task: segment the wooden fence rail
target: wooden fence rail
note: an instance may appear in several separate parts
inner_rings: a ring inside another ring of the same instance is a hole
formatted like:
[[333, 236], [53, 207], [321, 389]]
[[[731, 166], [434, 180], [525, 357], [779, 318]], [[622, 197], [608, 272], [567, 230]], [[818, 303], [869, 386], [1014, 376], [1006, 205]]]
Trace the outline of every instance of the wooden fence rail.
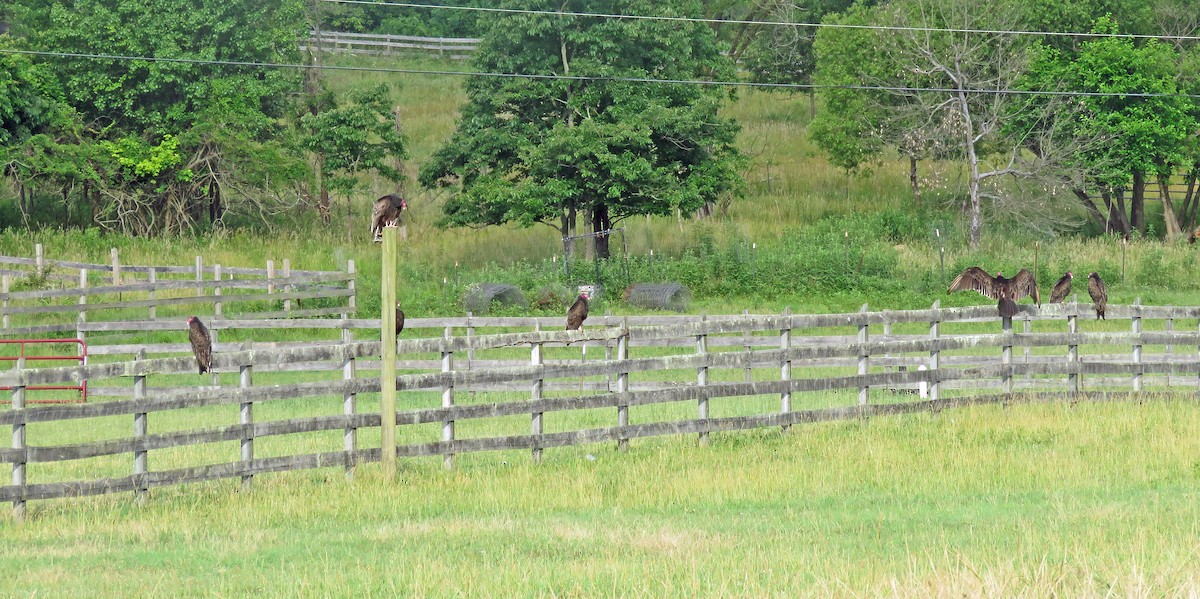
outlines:
[[[349, 316], [356, 310], [354, 263], [349, 261], [346, 272], [292, 270], [288, 259], [282, 260], [282, 270], [275, 269], [275, 260], [268, 260], [264, 269], [206, 265], [198, 255], [194, 267], [122, 265], [114, 247], [110, 264], [95, 264], [47, 259], [39, 243], [35, 248], [35, 258], [0, 256], [0, 334], [15, 336], [41, 335], [64, 332], [82, 332], [77, 326], [91, 319], [130, 321], [130, 312], [141, 312], [154, 321], [160, 317], [159, 308], [188, 308], [203, 316], [223, 316], [232, 308], [242, 318], [290, 318], [334, 315]], [[75, 313], [75, 322], [62, 322], [61, 313]], [[18, 290], [21, 285], [36, 287], [28, 290]], [[46, 317], [57, 322], [41, 323]], [[299, 308], [306, 301], [310, 307]]]
[[416, 52], [454, 59], [466, 59], [474, 52], [481, 40], [477, 38], [443, 38], [380, 34], [320, 31], [312, 34], [301, 49], [383, 56]]
[[[546, 330], [561, 319], [450, 318], [412, 319], [407, 330], [438, 330], [435, 336], [399, 339], [396, 388], [405, 400], [395, 422], [404, 432], [399, 457], [440, 457], [449, 468], [456, 455], [478, 451], [523, 450], [537, 460], [550, 448], [611, 441], [624, 451], [632, 439], [671, 434], [697, 435], [702, 441], [717, 432], [1012, 401], [1026, 396], [1086, 398], [1118, 392], [1181, 391], [1194, 395], [1200, 387], [1200, 330], [1181, 321], [1198, 317], [1197, 308], [1111, 306], [1107, 323], [1081, 323], [1078, 304], [1023, 311], [1028, 327], [995, 326], [994, 307], [848, 313], [837, 315], [804, 315], [608, 318], [581, 331]], [[12, 484], [0, 487], [0, 501], [12, 501], [19, 516], [30, 500], [132, 491], [139, 502], [155, 487], [235, 477], [246, 487], [261, 473], [337, 466], [352, 472], [357, 464], [380, 461], [380, 449], [359, 447], [359, 432], [380, 428], [380, 414], [369, 407], [379, 394], [379, 341], [352, 341], [355, 330], [380, 326], [377, 319], [302, 320], [302, 326], [332, 329], [340, 338], [302, 345], [241, 343], [220, 345], [214, 359], [215, 370], [236, 378], [195, 387], [180, 383], [196, 376], [191, 356], [146, 357], [151, 349], [183, 353], [183, 344], [139, 348], [128, 360], [48, 368], [19, 367], [0, 373], [0, 385], [13, 388], [11, 408], [0, 412], [0, 425], [13, 428], [12, 445], [0, 450], [0, 463], [12, 464]], [[118, 398], [86, 404], [31, 405], [27, 387], [81, 381], [129, 390]], [[213, 328], [269, 328], [263, 320], [213, 320]], [[533, 325], [532, 331], [479, 334], [479, 329]], [[322, 404], [327, 397], [332, 410], [314, 415], [291, 406]], [[94, 464], [96, 475], [77, 481], [80, 460]], [[588, 358], [578, 350], [584, 345], [616, 348]], [[215, 407], [238, 405], [237, 416], [213, 416]], [[83, 323], [104, 330], [121, 330], [121, 323]], [[159, 455], [172, 456], [167, 468], [152, 469]], [[160, 330], [183, 329], [176, 323], [150, 322]], [[968, 332], [947, 332], [947, 326], [969, 323]], [[259, 457], [264, 442], [273, 446], [272, 457]], [[511, 418], [524, 418], [523, 432], [513, 429]], [[897, 333], [898, 323], [910, 323], [910, 333]], [[1116, 331], [1118, 314], [1130, 323]], [[291, 372], [288, 379], [271, 378], [277, 372]], [[233, 454], [219, 449], [233, 443]]]

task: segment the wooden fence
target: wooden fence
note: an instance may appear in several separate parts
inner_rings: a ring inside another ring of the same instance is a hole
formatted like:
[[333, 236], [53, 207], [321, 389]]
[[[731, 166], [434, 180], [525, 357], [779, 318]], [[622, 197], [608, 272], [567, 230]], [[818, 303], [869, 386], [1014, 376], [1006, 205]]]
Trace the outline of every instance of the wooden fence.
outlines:
[[[450, 466], [461, 453], [523, 449], [539, 460], [545, 448], [609, 442], [624, 450], [634, 438], [693, 433], [702, 443], [710, 433], [928, 410], [1033, 397], [1100, 398], [1116, 392], [1168, 391], [1195, 394], [1200, 387], [1200, 307], [1109, 306], [1109, 321], [1093, 321], [1089, 305], [1071, 303], [1038, 309], [1027, 306], [1003, 329], [993, 306], [926, 310], [803, 315], [595, 317], [583, 331], [561, 331], [561, 318], [413, 318], [398, 345], [399, 457], [437, 457]], [[242, 343], [219, 347], [215, 359], [216, 380], [197, 384], [192, 357], [181, 355], [185, 344], [136, 348], [135, 358], [58, 368], [16, 369], [0, 373], [0, 385], [13, 387], [11, 409], [0, 412], [0, 426], [12, 426], [12, 447], [0, 449], [0, 462], [12, 464], [12, 484], [0, 487], [0, 500], [11, 501], [20, 515], [27, 501], [132, 491], [140, 501], [154, 487], [236, 477], [246, 486], [259, 473], [337, 466], [352, 471], [356, 464], [379, 461], [378, 437], [379, 341], [353, 341], [354, 331], [378, 326], [379, 320], [329, 319], [287, 324], [330, 329], [340, 339], [300, 345]], [[105, 400], [75, 405], [30, 405], [27, 387], [83, 380], [111, 391]], [[269, 321], [216, 322], [214, 327], [268, 327]], [[485, 333], [489, 327], [534, 328], [520, 332]], [[443, 334], [409, 339], [410, 333], [440, 329]]]
[[476, 38], [437, 38], [396, 35], [322, 31], [313, 33], [301, 49], [305, 50], [310, 49], [331, 52], [386, 56], [415, 52], [459, 60], [469, 58], [481, 40]]
[[[352, 260], [345, 271], [293, 270], [287, 258], [278, 270], [274, 260], [268, 260], [262, 269], [205, 265], [202, 257], [196, 256], [194, 266], [143, 266], [122, 264], [114, 247], [108, 265], [46, 259], [42, 246], [37, 244], [34, 258], [0, 256], [0, 335], [27, 336], [80, 331], [79, 326], [91, 320], [131, 320], [131, 314], [141, 312], [149, 320], [186, 313], [222, 318], [228, 315], [244, 319], [297, 318], [327, 315], [352, 315], [355, 310], [355, 268]], [[74, 322], [64, 322], [63, 314], [73, 316]]]

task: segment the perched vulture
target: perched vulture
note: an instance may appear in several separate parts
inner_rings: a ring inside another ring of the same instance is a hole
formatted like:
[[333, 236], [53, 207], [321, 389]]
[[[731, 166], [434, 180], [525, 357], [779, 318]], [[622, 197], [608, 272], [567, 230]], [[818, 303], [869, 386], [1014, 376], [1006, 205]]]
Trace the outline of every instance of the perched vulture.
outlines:
[[576, 300], [569, 309], [567, 315], [567, 323], [566, 330], [580, 330], [582, 324], [588, 315], [589, 305], [589, 297], [587, 293], [580, 293]]
[[374, 242], [382, 242], [382, 230], [384, 226], [393, 225], [398, 221], [402, 210], [407, 209], [407, 202], [397, 194], [388, 194], [377, 199], [373, 206], [371, 226], [371, 231]]
[[1067, 271], [1053, 286], [1050, 299], [1050, 303], [1061, 303], [1070, 294], [1072, 285], [1073, 275], [1072, 271]]
[[197, 317], [193, 316], [188, 319], [189, 333], [189, 339], [199, 370], [201, 374], [211, 370], [212, 366], [212, 344], [211, 337], [207, 328]]
[[1106, 319], [1105, 314], [1107, 299], [1107, 294], [1106, 287], [1097, 272], [1091, 272], [1088, 278], [1088, 291], [1090, 296], [1094, 303], [1093, 307], [1096, 313], [1096, 319]]
[[404, 313], [400, 307], [398, 302], [395, 309], [395, 332], [397, 336], [403, 331], [404, 327], [405, 317]]
[[974, 290], [987, 297], [998, 300], [998, 307], [1001, 317], [1011, 317], [1017, 314], [1016, 301], [1029, 295], [1040, 307], [1040, 300], [1035, 278], [1026, 269], [1022, 269], [1012, 278], [1005, 278], [999, 271], [995, 278], [979, 267], [973, 266], [968, 268], [955, 278], [948, 290], [947, 293], [966, 290]]

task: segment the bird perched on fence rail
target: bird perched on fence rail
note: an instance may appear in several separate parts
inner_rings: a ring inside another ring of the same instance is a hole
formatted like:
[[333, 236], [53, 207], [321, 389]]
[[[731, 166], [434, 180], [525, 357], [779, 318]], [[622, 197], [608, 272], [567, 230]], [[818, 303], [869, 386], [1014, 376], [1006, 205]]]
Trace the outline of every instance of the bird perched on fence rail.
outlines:
[[199, 373], [202, 374], [212, 369], [212, 342], [210, 334], [206, 326], [195, 316], [191, 316], [187, 321], [189, 329], [189, 341], [199, 369]]
[[1000, 271], [994, 277], [978, 266], [973, 266], [966, 269], [954, 279], [947, 292], [948, 294], [956, 291], [973, 290], [987, 297], [998, 300], [998, 309], [1001, 317], [1012, 318], [1017, 312], [1017, 301], [1029, 295], [1040, 307], [1040, 300], [1035, 279], [1028, 270], [1022, 269], [1012, 278], [1005, 278]]
[[1061, 303], [1070, 294], [1073, 280], [1073, 272], [1067, 271], [1053, 286], [1049, 302], [1052, 303]]
[[1096, 313], [1096, 319], [1106, 319], [1105, 314], [1107, 299], [1107, 293], [1105, 284], [1096, 271], [1089, 274], [1088, 283], [1088, 291], [1090, 296], [1093, 301], [1093, 307]]
[[585, 292], [581, 292], [575, 301], [569, 309], [567, 315], [567, 321], [566, 330], [580, 330], [582, 324], [588, 315], [589, 307], [589, 295]]
[[371, 231], [374, 242], [382, 242], [382, 230], [384, 226], [394, 225], [398, 222], [401, 212], [408, 207], [406, 201], [402, 196], [394, 194], [388, 194], [377, 199], [374, 203], [372, 213]]

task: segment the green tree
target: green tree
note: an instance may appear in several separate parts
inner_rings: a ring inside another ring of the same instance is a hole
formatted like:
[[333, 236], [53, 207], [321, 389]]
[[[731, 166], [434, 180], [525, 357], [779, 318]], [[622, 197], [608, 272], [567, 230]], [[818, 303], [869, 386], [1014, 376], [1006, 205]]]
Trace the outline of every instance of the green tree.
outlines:
[[[474, 76], [466, 84], [468, 99], [454, 135], [419, 172], [423, 185], [451, 187], [454, 193], [444, 206], [443, 226], [547, 223], [566, 237], [575, 233], [578, 214], [587, 213], [593, 232], [605, 231], [627, 216], [694, 211], [739, 188], [738, 166], [741, 159], [734, 145], [737, 124], [718, 115], [725, 91], [717, 86], [618, 80], [625, 77], [664, 80], [728, 79], [733, 76], [731, 61], [722, 56], [709, 28], [700, 23], [542, 15], [512, 15], [497, 19], [474, 57], [476, 71], [563, 77], [549, 78]], [[700, 15], [700, 4], [687, 0], [658, 3], [647, 0], [577, 0], [564, 4], [542, 1], [523, 4], [525, 8], [597, 13]], [[607, 256], [607, 237], [596, 237], [597, 256]]]
[[402, 181], [405, 175], [395, 164], [395, 160], [407, 157], [405, 138], [393, 118], [388, 84], [382, 84], [370, 88], [353, 90], [347, 94], [347, 102], [302, 117], [302, 122], [305, 132], [304, 142], [307, 148], [318, 156], [323, 201], [318, 207], [326, 225], [330, 219], [330, 208], [324, 186], [349, 197], [362, 187], [361, 174], [373, 172], [391, 181]]

